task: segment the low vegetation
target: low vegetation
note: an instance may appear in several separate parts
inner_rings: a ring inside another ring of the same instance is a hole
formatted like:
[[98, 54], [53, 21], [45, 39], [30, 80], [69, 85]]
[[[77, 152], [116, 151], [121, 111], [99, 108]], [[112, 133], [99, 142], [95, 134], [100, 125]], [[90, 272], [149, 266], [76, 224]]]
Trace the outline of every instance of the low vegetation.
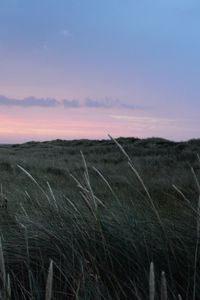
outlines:
[[29, 299], [110, 300], [177, 299], [190, 300], [200, 299], [200, 252], [199, 248], [200, 228], [199, 218], [200, 200], [200, 160], [198, 154], [200, 150], [200, 140], [192, 140], [185, 142], [174, 142], [163, 139], [153, 138], [148, 139], [122, 138], [111, 140], [94, 141], [86, 140], [40, 142], [32, 142], [16, 145], [0, 145], [0, 195], [1, 215], [0, 228], [1, 233], [0, 252], [0, 287], [2, 299]]

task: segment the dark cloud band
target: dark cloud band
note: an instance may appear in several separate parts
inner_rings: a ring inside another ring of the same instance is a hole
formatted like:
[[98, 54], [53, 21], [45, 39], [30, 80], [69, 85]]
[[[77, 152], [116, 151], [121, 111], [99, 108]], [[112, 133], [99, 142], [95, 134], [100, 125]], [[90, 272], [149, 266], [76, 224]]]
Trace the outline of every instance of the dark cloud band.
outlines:
[[76, 99], [68, 100], [70, 99], [65, 99], [60, 101], [56, 99], [52, 98], [40, 98], [32, 97], [32, 96], [22, 99], [9, 98], [5, 96], [1, 95], [0, 96], [0, 106], [14, 106], [27, 108], [30, 107], [57, 107], [61, 106], [67, 108], [79, 108], [83, 107], [88, 108], [92, 108], [101, 109], [99, 108], [107, 109], [118, 108], [132, 110], [146, 110], [152, 108], [148, 106], [143, 106], [125, 103], [122, 102], [118, 100], [106, 99], [101, 101], [89, 98], [87, 98], [83, 101], [81, 101]]
[[60, 105], [59, 101], [56, 100], [52, 98], [45, 98], [28, 97], [20, 100], [20, 99], [9, 98], [4, 96], [0, 95], [0, 105], [9, 106], [29, 107], [37, 106], [38, 107], [55, 107]]

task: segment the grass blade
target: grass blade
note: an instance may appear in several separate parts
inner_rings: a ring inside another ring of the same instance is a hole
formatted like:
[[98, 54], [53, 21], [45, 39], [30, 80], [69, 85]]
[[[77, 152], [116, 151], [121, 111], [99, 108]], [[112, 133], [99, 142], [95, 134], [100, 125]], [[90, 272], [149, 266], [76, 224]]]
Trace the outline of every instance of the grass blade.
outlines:
[[47, 280], [46, 285], [46, 287], [45, 300], [50, 300], [52, 299], [52, 295], [53, 279], [53, 262], [51, 259], [49, 267]]
[[154, 265], [152, 261], [150, 265], [149, 280], [149, 298], [150, 300], [154, 300], [155, 298], [155, 280]]

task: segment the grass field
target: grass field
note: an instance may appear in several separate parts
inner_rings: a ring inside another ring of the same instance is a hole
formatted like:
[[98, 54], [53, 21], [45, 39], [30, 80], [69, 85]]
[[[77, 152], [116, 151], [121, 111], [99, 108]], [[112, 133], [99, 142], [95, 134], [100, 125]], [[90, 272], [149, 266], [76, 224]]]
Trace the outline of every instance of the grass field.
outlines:
[[81, 140], [67, 141], [57, 140], [50, 142], [32, 142], [16, 145], [0, 145], [0, 186], [1, 214], [0, 229], [1, 233], [0, 260], [1, 288], [2, 299], [54, 299], [95, 300], [162, 299], [200, 299], [200, 278], [199, 229], [200, 161], [198, 155], [200, 151], [200, 139], [180, 143], [158, 138], [141, 139], [129, 138], [120, 138], [115, 141], [111, 139], [99, 141]]

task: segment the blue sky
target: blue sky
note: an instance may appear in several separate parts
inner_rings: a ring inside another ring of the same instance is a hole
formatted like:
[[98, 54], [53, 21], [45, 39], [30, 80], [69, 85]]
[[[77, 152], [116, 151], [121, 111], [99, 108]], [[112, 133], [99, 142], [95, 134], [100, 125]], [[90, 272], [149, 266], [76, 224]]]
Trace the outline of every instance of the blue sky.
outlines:
[[[108, 133], [117, 136], [137, 136], [141, 137], [156, 136], [179, 140], [198, 137], [200, 102], [199, 80], [200, 76], [200, 2], [196, 0], [181, 1], [163, 0], [56, 0], [1, 0], [0, 9], [0, 140], [9, 142], [61, 138], [106, 138]], [[63, 105], [64, 101], [76, 101], [77, 107]], [[60, 105], [50, 107], [46, 105], [50, 101], [60, 102]], [[38, 122], [42, 124], [40, 128], [34, 125]], [[50, 126], [52, 117], [55, 125]]]

